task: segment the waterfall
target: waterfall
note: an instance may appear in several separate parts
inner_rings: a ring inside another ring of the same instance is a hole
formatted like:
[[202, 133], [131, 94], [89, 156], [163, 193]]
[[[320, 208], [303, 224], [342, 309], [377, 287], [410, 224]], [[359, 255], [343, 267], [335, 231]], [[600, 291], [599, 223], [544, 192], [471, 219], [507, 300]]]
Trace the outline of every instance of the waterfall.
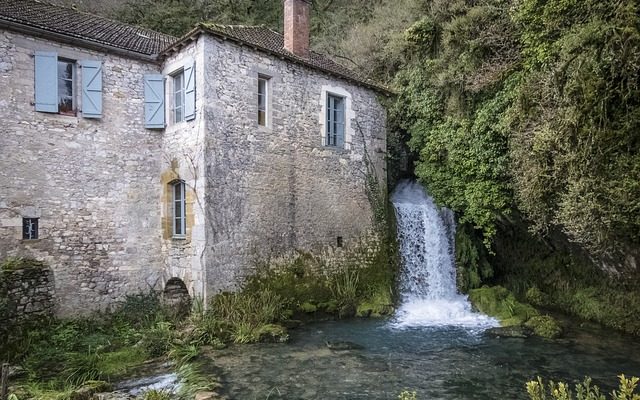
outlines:
[[408, 181], [402, 181], [392, 195], [392, 202], [395, 208], [402, 267], [399, 285], [402, 303], [396, 315], [394, 326], [399, 327], [426, 326], [443, 326], [450, 325], [477, 328], [496, 326], [497, 322], [493, 319], [481, 314], [473, 312], [467, 297], [457, 292], [454, 248], [455, 224], [453, 213], [447, 209], [438, 209], [432, 198], [427, 195], [420, 184]]

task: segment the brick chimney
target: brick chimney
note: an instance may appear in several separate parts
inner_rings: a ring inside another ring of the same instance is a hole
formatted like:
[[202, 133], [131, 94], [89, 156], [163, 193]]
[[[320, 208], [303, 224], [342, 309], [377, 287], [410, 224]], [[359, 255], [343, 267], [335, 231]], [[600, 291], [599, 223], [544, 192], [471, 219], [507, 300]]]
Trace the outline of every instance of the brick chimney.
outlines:
[[284, 0], [284, 48], [290, 52], [300, 57], [308, 58], [309, 54], [310, 40], [310, 16], [311, 0]]

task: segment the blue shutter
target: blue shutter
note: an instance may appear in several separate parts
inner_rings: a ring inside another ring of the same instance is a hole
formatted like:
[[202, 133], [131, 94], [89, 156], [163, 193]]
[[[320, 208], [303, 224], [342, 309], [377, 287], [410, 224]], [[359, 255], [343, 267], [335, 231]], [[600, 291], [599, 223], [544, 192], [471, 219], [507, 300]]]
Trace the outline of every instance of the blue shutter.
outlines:
[[102, 118], [102, 63], [99, 61], [81, 61], [82, 71], [82, 116], [85, 118]]
[[57, 54], [54, 52], [41, 52], [39, 51], [35, 53], [35, 110], [41, 112], [58, 113], [58, 94], [57, 89], [58, 83], [57, 70]]
[[145, 113], [145, 127], [152, 129], [163, 129], [165, 125], [164, 85], [164, 80], [162, 75], [158, 74], [148, 74], [144, 76]]
[[183, 69], [184, 77], [185, 102], [184, 104], [185, 116], [185, 120], [187, 121], [195, 119], [195, 99], [196, 101], [195, 92], [195, 63], [191, 60], [186, 63]]

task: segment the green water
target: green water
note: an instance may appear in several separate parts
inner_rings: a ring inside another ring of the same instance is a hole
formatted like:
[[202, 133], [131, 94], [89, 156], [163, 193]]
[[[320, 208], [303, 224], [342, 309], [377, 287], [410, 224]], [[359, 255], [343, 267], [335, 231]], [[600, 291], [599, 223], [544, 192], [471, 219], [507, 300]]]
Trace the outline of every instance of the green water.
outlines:
[[[403, 389], [416, 390], [419, 399], [526, 399], [525, 382], [538, 376], [574, 382], [587, 375], [592, 376], [596, 384], [610, 391], [619, 374], [640, 376], [640, 340], [591, 327], [573, 327], [562, 340], [550, 341], [536, 338], [522, 339], [493, 338], [473, 329], [441, 326], [404, 329], [394, 329], [384, 320], [356, 320], [312, 324], [292, 332], [291, 341], [286, 344], [266, 344], [237, 346], [211, 354], [223, 378], [225, 395], [232, 399], [395, 399]], [[337, 351], [327, 348], [326, 341], [346, 341], [361, 345], [362, 349]]]

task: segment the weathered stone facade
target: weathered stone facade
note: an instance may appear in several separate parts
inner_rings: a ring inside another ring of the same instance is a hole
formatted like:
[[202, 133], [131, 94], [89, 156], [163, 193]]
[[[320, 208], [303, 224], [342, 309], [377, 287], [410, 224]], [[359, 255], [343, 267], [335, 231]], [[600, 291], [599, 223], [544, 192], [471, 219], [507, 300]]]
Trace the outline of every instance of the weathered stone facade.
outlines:
[[[160, 239], [159, 174], [162, 157], [162, 133], [143, 128], [143, 74], [159, 70], [157, 65], [110, 54], [60, 44], [7, 31], [0, 31], [0, 91], [3, 95], [0, 101], [0, 188], [0, 259], [10, 256], [29, 256], [46, 262], [54, 270], [59, 313], [66, 314], [104, 308], [127, 293], [148, 289], [160, 284], [163, 269]], [[104, 70], [104, 115], [102, 120], [34, 112], [34, 54], [35, 50], [51, 50], [71, 60], [102, 60]], [[39, 217], [39, 240], [22, 240], [22, 217]]]
[[55, 289], [53, 272], [47, 267], [36, 262], [21, 262], [19, 268], [8, 270], [0, 269], [0, 322], [4, 328], [10, 329], [15, 325], [53, 316], [55, 303]]
[[[372, 91], [350, 83], [215, 37], [204, 36], [205, 64], [207, 68], [205, 79], [206, 167], [206, 194], [208, 230], [207, 251], [207, 286], [212, 290], [232, 288], [258, 261], [278, 257], [294, 250], [316, 253], [336, 249], [339, 236], [344, 248], [329, 253], [344, 253], [371, 234], [373, 216], [365, 185], [367, 176], [366, 153], [377, 170], [377, 174], [383, 184], [386, 144], [385, 112]], [[345, 150], [323, 146], [326, 96], [327, 92], [343, 95], [347, 98], [347, 121]], [[256, 92], [258, 75], [270, 77], [271, 101], [270, 127], [258, 126]]]
[[[0, 208], [0, 257], [29, 256], [46, 262], [53, 269], [58, 315], [70, 315], [108, 307], [128, 294], [162, 288], [172, 277], [182, 280], [192, 295], [206, 296], [235, 288], [257, 263], [302, 251], [337, 260], [351, 251], [377, 245], [373, 228], [373, 206], [368, 199], [367, 180], [374, 173], [381, 191], [385, 191], [386, 115], [376, 96], [380, 95], [366, 85], [214, 35], [201, 33], [156, 60], [98, 51], [0, 29]], [[51, 49], [67, 60], [100, 60], [103, 64], [103, 115], [99, 120], [34, 111], [34, 51]], [[193, 62], [195, 73], [195, 119], [172, 124], [171, 76], [187, 62]], [[146, 129], [144, 122], [144, 74], [163, 74], [166, 82], [166, 129]], [[324, 146], [328, 93], [345, 98], [345, 145], [341, 148]], [[171, 182], [184, 181], [186, 189], [186, 236], [178, 238], [171, 234]], [[257, 77], [268, 78], [267, 126], [258, 125]], [[23, 217], [39, 218], [39, 239], [22, 240]]]

